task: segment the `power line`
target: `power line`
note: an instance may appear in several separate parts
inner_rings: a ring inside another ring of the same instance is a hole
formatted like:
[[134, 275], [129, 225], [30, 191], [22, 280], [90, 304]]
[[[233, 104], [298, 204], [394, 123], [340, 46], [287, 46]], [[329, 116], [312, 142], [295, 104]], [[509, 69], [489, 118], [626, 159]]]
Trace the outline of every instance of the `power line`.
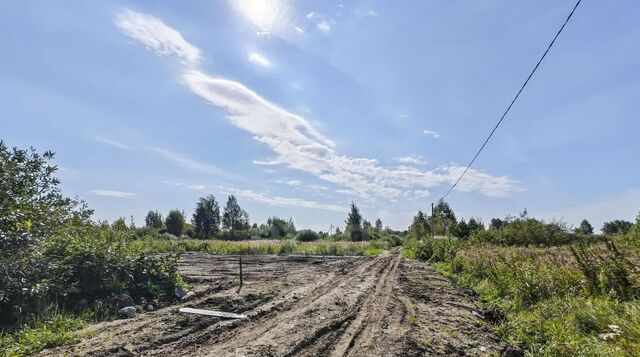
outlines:
[[465, 169], [445, 195], [440, 198], [443, 200], [450, 194], [467, 172], [491, 138], [510, 110], [540, 65], [569, 21], [582, 0], [578, 0], [577, 2], [562, 25], [533, 69], [515, 96], [510, 103], [498, 122], [497, 123], [473, 158], [466, 167]]

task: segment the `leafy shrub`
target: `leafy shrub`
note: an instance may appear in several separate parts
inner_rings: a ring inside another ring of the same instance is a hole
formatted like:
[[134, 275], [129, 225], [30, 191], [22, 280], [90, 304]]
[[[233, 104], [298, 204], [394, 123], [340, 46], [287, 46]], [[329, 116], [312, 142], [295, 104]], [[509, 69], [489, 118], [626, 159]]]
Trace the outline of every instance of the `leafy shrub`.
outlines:
[[414, 238], [410, 238], [404, 245], [404, 255], [411, 259], [416, 259], [424, 261], [436, 262], [440, 262], [452, 259], [458, 250], [462, 247], [463, 243], [454, 238], [430, 239], [418, 240]]
[[312, 241], [319, 239], [319, 237], [317, 233], [311, 230], [302, 230], [298, 232], [296, 236], [296, 240], [305, 242]]
[[588, 235], [568, 232], [566, 227], [562, 224], [554, 222], [548, 223], [532, 218], [525, 218], [527, 217], [503, 221], [501, 228], [485, 230], [477, 230], [471, 236], [471, 240], [477, 242], [485, 242], [503, 245], [540, 245], [547, 246], [560, 245], [580, 241], [588, 241], [592, 242], [597, 241], [600, 237]]

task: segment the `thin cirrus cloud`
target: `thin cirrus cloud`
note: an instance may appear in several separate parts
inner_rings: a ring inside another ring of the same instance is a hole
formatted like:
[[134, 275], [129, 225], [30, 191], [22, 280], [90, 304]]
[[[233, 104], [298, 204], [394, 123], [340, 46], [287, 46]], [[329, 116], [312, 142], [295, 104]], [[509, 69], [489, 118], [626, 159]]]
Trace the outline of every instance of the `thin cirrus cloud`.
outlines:
[[156, 147], [148, 147], [148, 149], [165, 159], [171, 161], [184, 168], [221, 177], [232, 180], [238, 180], [239, 178], [235, 175], [212, 164], [202, 162], [194, 160], [176, 152], [164, 148]]
[[[431, 188], [441, 185], [451, 185], [457, 178], [457, 174], [465, 168], [455, 165], [445, 166], [432, 170], [421, 170], [411, 167], [385, 168], [376, 159], [352, 157], [337, 153], [334, 142], [319, 133], [307, 119], [291, 112], [264, 98], [241, 83], [215, 75], [206, 73], [191, 61], [183, 67], [182, 82], [187, 89], [211, 105], [224, 110], [230, 123], [252, 135], [257, 141], [272, 150], [275, 156], [267, 160], [253, 161], [257, 164], [280, 165], [308, 173], [322, 180], [342, 187], [360, 198], [367, 200], [402, 198], [406, 193], [418, 190], [423, 194]], [[160, 55], [166, 55], [166, 49], [174, 49], [177, 57], [183, 60], [185, 44], [175, 29], [158, 29], [158, 24], [168, 27], [163, 22], [149, 15], [140, 14], [126, 9], [116, 19], [119, 28], [128, 36], [148, 47], [149, 32], [157, 31], [152, 37], [163, 44], [156, 52]], [[493, 176], [475, 169], [470, 169], [462, 182], [457, 186], [457, 190], [465, 192], [479, 192], [490, 197], [500, 197], [521, 189], [520, 182], [505, 176]], [[136, 26], [146, 29], [133, 32], [128, 30], [129, 17], [136, 19]], [[185, 162], [172, 155], [166, 155], [176, 161]], [[140, 20], [145, 19], [150, 23], [148, 28]], [[133, 35], [138, 33], [144, 35], [138, 39]], [[196, 47], [187, 43], [187, 48]], [[175, 40], [179, 43], [171, 44]]]
[[411, 164], [421, 165], [425, 165], [428, 163], [422, 156], [418, 155], [408, 155], [406, 156], [398, 157], [394, 157], [393, 160], [400, 163]]
[[262, 55], [256, 52], [250, 52], [248, 56], [248, 61], [252, 63], [260, 66], [265, 68], [269, 68], [273, 67], [273, 64], [269, 59]]
[[257, 202], [275, 206], [287, 206], [303, 208], [318, 209], [342, 213], [345, 211], [345, 207], [338, 205], [321, 203], [313, 201], [296, 198], [289, 198], [272, 195], [266, 193], [254, 191], [250, 189], [243, 189], [219, 187], [220, 191], [227, 194], [231, 194], [237, 196]]
[[94, 189], [94, 190], [89, 191], [95, 195], [107, 197], [118, 198], [132, 198], [136, 196], [134, 193], [121, 191], [112, 190], [98, 189]]
[[431, 130], [429, 130], [425, 129], [424, 131], [423, 129], [423, 134], [430, 136], [432, 136], [434, 138], [440, 138], [440, 134], [438, 132]]
[[109, 138], [103, 137], [95, 136], [91, 138], [98, 142], [109, 145], [116, 148], [128, 150], [132, 148], [130, 146], [115, 140]]

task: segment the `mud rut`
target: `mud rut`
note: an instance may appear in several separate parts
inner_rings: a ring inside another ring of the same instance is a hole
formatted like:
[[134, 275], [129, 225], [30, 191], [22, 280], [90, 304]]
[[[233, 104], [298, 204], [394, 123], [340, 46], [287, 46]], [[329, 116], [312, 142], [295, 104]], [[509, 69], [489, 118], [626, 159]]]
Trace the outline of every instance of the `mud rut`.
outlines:
[[[501, 348], [497, 338], [480, 316], [477, 301], [441, 277], [425, 264], [403, 260], [399, 248], [375, 257], [295, 257], [249, 256], [243, 258], [246, 273], [242, 290], [237, 294], [237, 263], [234, 257], [214, 256], [202, 253], [187, 254], [181, 264], [181, 273], [197, 293], [197, 299], [127, 319], [95, 324], [85, 330], [87, 337], [77, 344], [44, 351], [41, 355], [144, 356], [182, 355], [191, 356], [405, 356], [432, 355], [482, 355], [499, 352]], [[214, 317], [180, 314], [177, 309], [184, 306], [243, 313], [250, 318], [243, 320], [222, 320]]]

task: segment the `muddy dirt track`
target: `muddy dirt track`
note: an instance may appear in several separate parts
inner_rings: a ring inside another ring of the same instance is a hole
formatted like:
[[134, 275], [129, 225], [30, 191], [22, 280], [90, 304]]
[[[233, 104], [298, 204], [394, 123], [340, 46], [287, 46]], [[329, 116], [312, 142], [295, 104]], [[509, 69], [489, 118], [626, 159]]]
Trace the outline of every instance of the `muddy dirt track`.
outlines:
[[[481, 315], [477, 301], [442, 277], [426, 264], [403, 260], [399, 248], [374, 257], [317, 257], [243, 256], [244, 285], [238, 294], [238, 257], [192, 253], [184, 254], [180, 269], [185, 280], [197, 293], [193, 300], [126, 319], [99, 323], [86, 328], [87, 337], [77, 344], [44, 351], [41, 355], [130, 356], [413, 356], [432, 355], [499, 355], [502, 349], [497, 338]], [[246, 314], [248, 320], [223, 320], [219, 318], [179, 313], [179, 307], [192, 307]]]

